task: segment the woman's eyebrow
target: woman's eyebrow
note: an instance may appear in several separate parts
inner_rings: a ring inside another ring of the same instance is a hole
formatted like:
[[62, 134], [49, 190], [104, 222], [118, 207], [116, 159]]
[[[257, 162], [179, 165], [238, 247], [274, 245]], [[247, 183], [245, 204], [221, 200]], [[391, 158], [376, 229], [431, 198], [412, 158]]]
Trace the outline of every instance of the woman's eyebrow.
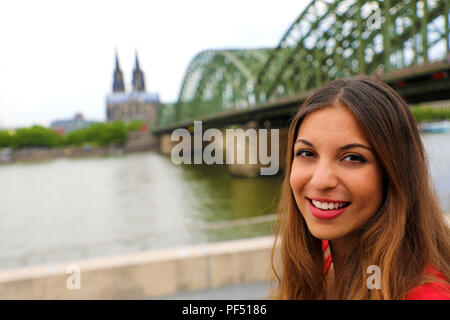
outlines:
[[[339, 148], [339, 150], [345, 150], [358, 147], [366, 149], [372, 152], [373, 152], [372, 148], [371, 148], [368, 146], [358, 143], [350, 143], [352, 144], [348, 144]], [[304, 139], [298, 139], [295, 143], [301, 142], [309, 146], [314, 147], [314, 145], [310, 142]]]

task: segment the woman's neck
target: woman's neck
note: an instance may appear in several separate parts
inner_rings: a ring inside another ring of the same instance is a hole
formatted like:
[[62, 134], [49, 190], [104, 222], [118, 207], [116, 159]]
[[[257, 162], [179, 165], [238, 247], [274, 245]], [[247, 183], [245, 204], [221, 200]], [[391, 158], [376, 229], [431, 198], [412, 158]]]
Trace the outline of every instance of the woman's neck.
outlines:
[[343, 272], [344, 261], [348, 258], [349, 253], [353, 250], [352, 237], [345, 237], [343, 238], [329, 241], [330, 250], [333, 262], [335, 277], [336, 280], [340, 279]]

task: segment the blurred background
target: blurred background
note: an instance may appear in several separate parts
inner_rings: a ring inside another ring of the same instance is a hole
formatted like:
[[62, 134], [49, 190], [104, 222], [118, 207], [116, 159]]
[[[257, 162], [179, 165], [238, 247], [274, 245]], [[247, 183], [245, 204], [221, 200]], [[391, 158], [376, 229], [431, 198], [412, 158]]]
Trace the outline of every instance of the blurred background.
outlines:
[[283, 144], [290, 117], [311, 91], [332, 79], [367, 74], [388, 83], [408, 101], [418, 122], [428, 155], [431, 175], [445, 213], [450, 213], [450, 86], [449, 3], [445, 0], [376, 1], [366, 2], [356, 0], [290, 1], [175, 1], [156, 2], [134, 1], [18, 1], [0, 4], [1, 53], [0, 65], [0, 271], [82, 259], [273, 235], [276, 209], [283, 170], [273, 177], [255, 174], [261, 165], [174, 165], [170, 157], [170, 134], [175, 128], [192, 130], [193, 120], [202, 120], [205, 128], [275, 128], [280, 130], [280, 157], [283, 161]]

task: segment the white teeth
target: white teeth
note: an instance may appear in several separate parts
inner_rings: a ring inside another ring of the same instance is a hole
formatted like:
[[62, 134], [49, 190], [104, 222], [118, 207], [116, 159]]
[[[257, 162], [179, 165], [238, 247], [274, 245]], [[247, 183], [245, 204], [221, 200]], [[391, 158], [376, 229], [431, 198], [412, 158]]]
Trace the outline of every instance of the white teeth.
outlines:
[[331, 210], [340, 208], [346, 204], [343, 202], [330, 203], [315, 201], [316, 200], [311, 200], [314, 206], [323, 210]]

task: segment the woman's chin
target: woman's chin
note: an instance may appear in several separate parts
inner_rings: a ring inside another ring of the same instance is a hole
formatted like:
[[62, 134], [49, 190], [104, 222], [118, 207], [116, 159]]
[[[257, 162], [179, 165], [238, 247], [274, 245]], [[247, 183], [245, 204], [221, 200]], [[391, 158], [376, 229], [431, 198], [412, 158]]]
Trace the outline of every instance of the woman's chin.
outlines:
[[308, 228], [310, 232], [315, 238], [323, 240], [334, 240], [339, 239], [345, 236], [345, 233], [338, 230], [327, 227], [319, 226], [308, 226]]

